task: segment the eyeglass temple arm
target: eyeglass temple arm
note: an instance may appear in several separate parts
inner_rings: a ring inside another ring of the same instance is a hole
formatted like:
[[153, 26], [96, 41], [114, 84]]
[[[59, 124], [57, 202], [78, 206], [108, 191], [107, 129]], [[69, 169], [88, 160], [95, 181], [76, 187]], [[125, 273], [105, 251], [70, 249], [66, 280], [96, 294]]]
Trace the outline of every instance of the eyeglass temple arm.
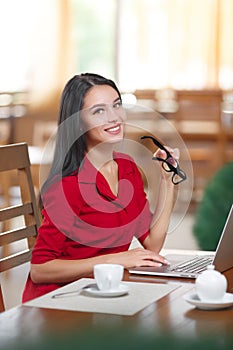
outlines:
[[168, 157], [172, 157], [169, 151], [157, 140], [153, 137], [151, 136], [142, 136], [141, 139], [145, 139], [148, 138], [152, 140], [154, 144], [160, 148], [160, 149], [165, 151]]

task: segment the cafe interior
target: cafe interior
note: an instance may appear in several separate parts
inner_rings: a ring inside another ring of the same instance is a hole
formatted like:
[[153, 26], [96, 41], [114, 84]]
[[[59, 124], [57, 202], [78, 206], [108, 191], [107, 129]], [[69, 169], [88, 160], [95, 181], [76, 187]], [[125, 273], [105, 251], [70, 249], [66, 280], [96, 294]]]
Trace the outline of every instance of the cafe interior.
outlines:
[[[97, 0], [40, 0], [0, 0], [0, 12], [1, 53], [0, 58], [0, 147], [21, 143], [27, 143], [30, 161], [29, 170], [35, 196], [32, 201], [34, 210], [38, 210], [38, 196], [51, 164], [61, 93], [65, 84], [73, 75], [88, 72], [97, 73], [112, 79], [117, 83], [127, 112], [126, 135], [128, 153], [136, 157], [139, 167], [144, 169], [142, 174], [151, 207], [156, 205], [156, 199], [150, 199], [150, 189], [158, 180], [156, 167], [151, 158], [157, 147], [148, 140], [142, 143], [140, 136], [151, 135], [159, 139], [163, 144], [180, 149], [180, 165], [186, 172], [187, 180], [180, 184], [174, 208], [170, 233], [165, 244], [165, 248], [215, 250], [229, 207], [233, 200], [233, 40], [233, 0]], [[29, 268], [29, 262], [24, 265], [0, 273], [5, 311], [21, 304], [21, 294]], [[15, 170], [3, 169], [10, 157], [18, 157], [13, 154], [0, 159], [0, 208], [18, 204], [21, 196]], [[27, 240], [14, 242], [1, 237], [1, 259], [17, 251]], [[0, 223], [0, 231], [16, 229], [20, 219], [12, 219]], [[206, 230], [218, 230], [213, 239], [203, 233], [203, 225]], [[36, 213], [38, 222], [40, 222], [40, 213]], [[217, 226], [215, 218], [222, 222]]]

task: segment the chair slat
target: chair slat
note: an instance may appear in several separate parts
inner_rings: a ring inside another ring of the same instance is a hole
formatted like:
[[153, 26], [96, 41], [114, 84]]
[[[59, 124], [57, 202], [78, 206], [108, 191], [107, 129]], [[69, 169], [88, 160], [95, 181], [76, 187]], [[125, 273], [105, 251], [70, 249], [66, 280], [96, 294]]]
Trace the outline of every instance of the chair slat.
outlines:
[[27, 203], [23, 204], [17, 205], [10, 207], [1, 209], [0, 212], [0, 221], [8, 220], [19, 216], [21, 215], [25, 215], [33, 213], [32, 203]]
[[[2, 230], [0, 234], [0, 247], [2, 247], [2, 257], [0, 257], [0, 272], [6, 271], [23, 264], [31, 261], [31, 250], [34, 245], [37, 234], [37, 230], [40, 224], [40, 216], [39, 218], [35, 194], [31, 173], [30, 162], [27, 143], [19, 143], [17, 144], [13, 144], [0, 146], [0, 165], [1, 185], [4, 202], [1, 206], [0, 213], [0, 219]], [[10, 188], [15, 185], [16, 182], [20, 189], [20, 203], [17, 205], [12, 204], [10, 193]], [[13, 242], [26, 239], [27, 247], [26, 251], [24, 244], [18, 245], [17, 253], [11, 253], [10, 246]], [[0, 283], [0, 312], [5, 310], [4, 300]], [[25, 223], [21, 224], [21, 220], [17, 220], [21, 217], [23, 217]]]
[[31, 225], [33, 226], [24, 227], [17, 229], [1, 233], [0, 234], [0, 246], [21, 240], [25, 238], [33, 237], [37, 235], [37, 230], [36, 225]]
[[31, 248], [26, 250], [22, 251], [11, 255], [1, 259], [0, 262], [0, 271], [3, 272], [15, 267], [23, 264], [30, 261], [32, 252]]

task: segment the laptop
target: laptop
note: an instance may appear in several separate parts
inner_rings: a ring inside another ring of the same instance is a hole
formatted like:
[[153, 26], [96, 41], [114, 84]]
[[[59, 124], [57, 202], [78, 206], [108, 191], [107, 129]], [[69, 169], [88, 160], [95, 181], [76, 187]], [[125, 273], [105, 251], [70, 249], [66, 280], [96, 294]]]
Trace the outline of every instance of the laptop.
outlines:
[[129, 269], [129, 273], [134, 274], [139, 274], [161, 276], [168, 277], [191, 278], [196, 278], [202, 271], [206, 270], [208, 265], [213, 264], [218, 272], [223, 272], [233, 267], [233, 253], [232, 249], [233, 241], [233, 203], [227, 217], [221, 236], [217, 246], [216, 252], [210, 252], [210, 254], [204, 255], [191, 255], [169, 254], [164, 257], [169, 261], [170, 265], [166, 266], [164, 265], [160, 267], [137, 267]]

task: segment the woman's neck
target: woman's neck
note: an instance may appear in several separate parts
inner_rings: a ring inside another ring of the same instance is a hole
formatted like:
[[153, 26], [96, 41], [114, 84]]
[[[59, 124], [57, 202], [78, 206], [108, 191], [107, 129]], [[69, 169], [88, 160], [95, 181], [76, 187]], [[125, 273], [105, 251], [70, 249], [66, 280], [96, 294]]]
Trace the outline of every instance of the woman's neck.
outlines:
[[113, 155], [114, 149], [114, 145], [108, 144], [102, 144], [100, 145], [92, 148], [87, 152], [87, 156], [89, 160], [97, 170], [101, 172], [108, 184], [113, 194], [116, 196], [118, 195], [118, 165], [115, 161]]
[[114, 147], [111, 147], [111, 145], [107, 144], [104, 145], [102, 144], [92, 148], [87, 151], [87, 157], [92, 164], [99, 170], [100, 169], [105, 165], [113, 161], [114, 160], [113, 157]]

